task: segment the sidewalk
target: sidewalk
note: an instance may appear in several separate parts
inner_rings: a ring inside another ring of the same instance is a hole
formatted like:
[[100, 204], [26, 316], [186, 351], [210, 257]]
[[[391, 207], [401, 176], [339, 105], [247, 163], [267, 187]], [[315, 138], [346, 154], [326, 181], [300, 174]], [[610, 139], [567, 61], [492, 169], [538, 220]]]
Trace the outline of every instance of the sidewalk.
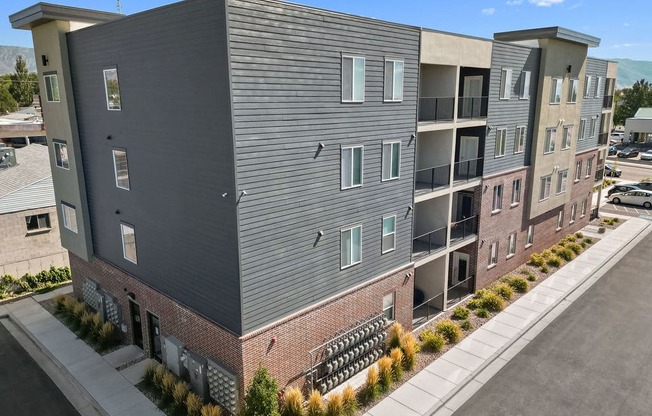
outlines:
[[424, 415], [447, 416], [451, 415], [522, 349], [645, 236], [652, 231], [652, 223], [643, 219], [631, 218], [568, 264], [497, 315], [396, 390], [363, 416], [415, 416]]
[[[57, 383], [73, 405], [82, 416], [91, 415], [164, 415], [154, 404], [133, 385], [140, 379], [140, 374], [132, 374], [136, 371], [142, 371], [144, 361], [121, 372], [116, 371], [116, 362], [133, 358], [133, 351], [128, 347], [104, 356], [99, 355], [59, 321], [44, 309], [37, 301], [52, 295], [38, 295], [15, 302], [0, 306], [0, 317], [6, 317], [29, 338], [20, 343], [51, 377], [64, 378], [63, 383]], [[24, 344], [31, 341], [33, 346]]]

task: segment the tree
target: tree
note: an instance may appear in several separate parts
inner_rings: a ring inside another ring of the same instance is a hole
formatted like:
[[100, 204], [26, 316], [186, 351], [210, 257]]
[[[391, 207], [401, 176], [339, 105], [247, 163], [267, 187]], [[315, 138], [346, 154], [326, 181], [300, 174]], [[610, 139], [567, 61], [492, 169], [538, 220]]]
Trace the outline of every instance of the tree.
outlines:
[[19, 55], [16, 59], [15, 68], [15, 73], [11, 75], [11, 80], [12, 82], [10, 86], [9, 91], [18, 104], [18, 105], [23, 107], [32, 105], [33, 99], [33, 95], [38, 89], [38, 83], [36, 82], [36, 74], [32, 75], [28, 71], [26, 62], [23, 57]]
[[9, 91], [9, 87], [0, 84], [0, 114], [16, 111], [18, 107], [17, 103]]
[[278, 387], [276, 381], [272, 378], [267, 369], [261, 366], [257, 371], [250, 385], [247, 390], [245, 397], [245, 406], [242, 414], [245, 416], [279, 416], [278, 401]]
[[640, 107], [652, 107], [652, 85], [643, 79], [640, 80], [635, 82], [631, 88], [626, 88], [618, 92], [617, 106], [614, 113], [614, 123], [617, 125], [624, 125], [627, 118], [633, 117]]

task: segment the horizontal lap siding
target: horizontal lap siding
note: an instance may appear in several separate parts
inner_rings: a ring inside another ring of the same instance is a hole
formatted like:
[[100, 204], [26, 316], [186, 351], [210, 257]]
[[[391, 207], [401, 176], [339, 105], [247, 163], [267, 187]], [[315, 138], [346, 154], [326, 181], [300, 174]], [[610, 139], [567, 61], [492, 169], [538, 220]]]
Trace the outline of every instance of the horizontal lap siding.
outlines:
[[[603, 77], [603, 89], [606, 84], [607, 66], [607, 61], [588, 57], [586, 63], [586, 68], [585, 75], [591, 75], [593, 84], [592, 87], [591, 96], [582, 98], [581, 111], [581, 118], [585, 118], [587, 121], [585, 126], [586, 130], [586, 139], [582, 140], [578, 140], [577, 147], [577, 153], [598, 147], [598, 135], [600, 132], [604, 91], [600, 92], [600, 97], [595, 98], [595, 91], [597, 84], [597, 76]], [[591, 117], [599, 116], [596, 121], [597, 125], [597, 134], [591, 138], [590, 123]], [[582, 88], [578, 94], [584, 95], [584, 86], [586, 79], [580, 80]]]
[[[484, 176], [517, 168], [529, 164], [534, 116], [535, 109], [540, 57], [541, 51], [537, 48], [530, 48], [498, 42], [494, 42], [492, 54], [492, 66], [491, 70], [487, 122], [492, 128], [487, 135], [485, 149]], [[500, 100], [501, 73], [503, 68], [512, 70], [512, 81], [511, 98], [507, 100]], [[514, 154], [515, 126], [526, 126], [526, 139], [524, 151], [520, 153]], [[506, 128], [506, 149], [504, 157], [495, 158], [496, 130]], [[521, 87], [520, 79], [522, 71], [530, 71], [530, 100], [519, 99]]]
[[[409, 139], [415, 128], [417, 96], [419, 30], [270, 1], [233, 1], [229, 3], [230, 50], [237, 160], [238, 188], [247, 192], [239, 202], [244, 331], [249, 332], [410, 262], [412, 217], [408, 207], [412, 204], [414, 141]], [[365, 56], [365, 102], [361, 104], [341, 104], [341, 55]], [[340, 191], [340, 146], [364, 145], [363, 187]], [[383, 103], [384, 57], [404, 59], [405, 63], [404, 98], [402, 103]], [[362, 263], [340, 271], [340, 228], [362, 223]], [[381, 182], [381, 153], [383, 140], [401, 140], [400, 180]], [[381, 255], [382, 217], [387, 214], [397, 214], [396, 251]], [[317, 153], [320, 141], [326, 147]], [[317, 240], [320, 229], [325, 235]], [[378, 299], [378, 311], [383, 300]]]
[[[210, 0], [195, 0], [153, 10], [68, 34], [68, 39], [95, 254], [193, 310], [236, 333], [240, 332], [240, 291], [238, 266], [233, 144], [227, 63], [225, 4]], [[122, 111], [107, 111], [102, 70], [117, 65], [122, 105]], [[131, 190], [127, 191], [115, 188], [111, 148], [126, 148]], [[119, 225], [123, 221], [135, 226], [138, 264], [134, 265], [123, 258]]]

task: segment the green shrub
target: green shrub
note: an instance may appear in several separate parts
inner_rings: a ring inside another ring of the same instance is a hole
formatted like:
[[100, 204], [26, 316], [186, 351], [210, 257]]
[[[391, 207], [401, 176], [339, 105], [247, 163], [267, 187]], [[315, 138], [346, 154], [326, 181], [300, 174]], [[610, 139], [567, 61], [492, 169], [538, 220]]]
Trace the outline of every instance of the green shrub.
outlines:
[[470, 313], [469, 309], [466, 308], [462, 306], [459, 306], [454, 309], [452, 316], [455, 319], [463, 320], [468, 318], [468, 317]]
[[281, 414], [284, 416], [301, 416], [304, 414], [302, 406], [303, 400], [303, 396], [301, 390], [295, 387], [289, 387], [283, 395], [283, 406]]
[[146, 388], [150, 388], [154, 386], [154, 375], [158, 365], [155, 361], [149, 361], [145, 367], [145, 371], [143, 377], [143, 381], [144, 385]]
[[179, 381], [175, 383], [172, 392], [172, 397], [175, 409], [182, 411], [185, 406], [186, 400], [189, 393], [188, 385], [184, 381]]
[[476, 316], [480, 317], [481, 318], [487, 318], [490, 316], [490, 312], [487, 309], [483, 308], [477, 308], [475, 312]]
[[377, 361], [379, 373], [379, 383], [381, 391], [385, 392], [389, 390], [391, 386], [393, 378], [392, 369], [392, 362], [391, 358], [387, 356], [384, 356]]
[[309, 396], [306, 408], [306, 416], [323, 416], [323, 400], [322, 396], [318, 390], [313, 390]]
[[[569, 248], [563, 248], [563, 249], [557, 252], [556, 255], [561, 259], [567, 262], [572, 260], [575, 256], [575, 252]], [[569, 245], [577, 245], [579, 248], [579, 245], [575, 243], [569, 243]]]
[[593, 242], [592, 238], [588, 237], [587, 237], [583, 239], [583, 243], [584, 242], [588, 244], [592, 244]]
[[367, 372], [366, 381], [363, 391], [362, 395], [364, 403], [369, 403], [374, 401], [378, 396], [380, 388], [379, 387], [379, 377], [378, 368], [375, 366], [371, 366]]
[[425, 330], [421, 332], [420, 337], [424, 348], [431, 351], [436, 352], [440, 351], [446, 343], [446, 339], [440, 334], [436, 333], [431, 330]]
[[474, 328], [473, 327], [473, 326], [469, 319], [462, 321], [460, 324], [460, 328], [464, 330], [464, 331], [468, 331]]
[[85, 338], [92, 332], [94, 328], [93, 323], [93, 315], [87, 311], [83, 312], [80, 322], [79, 337], [81, 338]]
[[619, 218], [616, 217], [611, 220], [615, 223], [618, 223], [619, 222]]
[[545, 264], [545, 259], [539, 254], [535, 253], [530, 256], [530, 264], [537, 267], [540, 267]]
[[531, 273], [527, 276], [527, 278], [528, 280], [533, 282], [537, 280], [537, 278], [535, 274]]
[[577, 238], [574, 234], [569, 234], [567, 235], [566, 235], [565, 239], [570, 242], [575, 242]]
[[571, 243], [567, 245], [567, 249], [568, 249], [572, 250], [575, 255], [577, 255], [581, 253], [583, 248], [580, 243]]
[[546, 249], [541, 252], [541, 256], [546, 260], [547, 260], [554, 256], [554, 254], [550, 249]]
[[508, 284], [504, 283], [499, 283], [491, 286], [490, 290], [501, 297], [505, 300], [510, 300], [513, 295], [513, 291], [512, 289]]
[[161, 384], [161, 394], [162, 400], [166, 403], [172, 402], [176, 381], [175, 376], [171, 373], [166, 371], [162, 379]]
[[[550, 249], [554, 254], [558, 254], [560, 251], [564, 250], [565, 246], [568, 242], [567, 242], [564, 240], [563, 240], [559, 243], [555, 245]], [[563, 245], [562, 243], [563, 241]]]
[[575, 237], [579, 239], [582, 239], [584, 236], [582, 232], [579, 231], [575, 233]]
[[97, 334], [98, 344], [99, 342], [100, 349], [104, 350], [109, 348], [114, 345], [115, 339], [115, 326], [110, 322], [104, 322], [100, 328]]
[[482, 308], [492, 311], [501, 311], [504, 307], [504, 301], [502, 297], [494, 293], [487, 293], [482, 299]]
[[56, 313], [60, 313], [64, 311], [66, 298], [70, 296], [59, 294], [53, 297], [54, 302], [55, 306], [55, 311]]
[[222, 412], [221, 408], [213, 404], [209, 403], [210, 404], [203, 405], [201, 409], [200, 414], [202, 416], [222, 416]]
[[551, 255], [547, 260], [547, 264], [552, 267], [560, 267], [562, 264], [562, 260], [559, 256], [555, 255]]
[[201, 399], [196, 393], [191, 392], [187, 395], [186, 402], [186, 412], [187, 416], [199, 416], [202, 407], [202, 403]]
[[[329, 398], [326, 404], [325, 416], [342, 416], [344, 411], [344, 407], [343, 398], [340, 393], [331, 393]], [[263, 414], [259, 415], [262, 416]]]
[[508, 282], [509, 286], [514, 290], [520, 293], [524, 293], [530, 290], [530, 286], [528, 282], [525, 278], [519, 276], [515, 276], [515, 277], [510, 278]]
[[540, 271], [547, 274], [549, 271], [548, 267], [545, 264], [540, 267]]
[[261, 366], [257, 371], [252, 381], [245, 394], [243, 416], [255, 416], [260, 415], [279, 416], [277, 396], [278, 390], [277, 382], [272, 378], [267, 369]]
[[390, 328], [389, 333], [387, 344], [387, 349], [392, 349], [397, 347], [401, 348], [401, 338], [404, 334], [404, 330], [401, 324], [395, 321]]
[[587, 243], [583, 241], [582, 240], [579, 244], [581, 245], [582, 249], [585, 249], [587, 247]]
[[474, 297], [475, 299], [479, 299], [483, 298], [487, 291], [486, 289], [479, 289], [475, 291]]
[[394, 377], [394, 379], [398, 381], [402, 379], [403, 375], [404, 356], [403, 351], [399, 348], [395, 348], [390, 351], [390, 357], [392, 361], [392, 370]]
[[466, 305], [467, 308], [473, 310], [478, 308], [482, 306], [482, 301], [483, 300], [474, 298], [474, 299], [469, 300]]
[[165, 368], [162, 364], [158, 364], [155, 369], [154, 371], [153, 378], [153, 384], [156, 389], [156, 390], [161, 391], [163, 387], [162, 385], [163, 377], [164, 377], [166, 373], [166, 369]]
[[435, 333], [439, 334], [449, 343], [454, 344], [458, 342], [462, 335], [461, 329], [456, 323], [449, 319], [443, 319], [435, 324]]
[[413, 370], [416, 364], [416, 360], [417, 354], [420, 350], [419, 345], [412, 332], [407, 332], [409, 333], [404, 333], [400, 340], [401, 344], [401, 349], [404, 355], [404, 366], [405, 370], [409, 371]]
[[[343, 412], [343, 416], [354, 416], [358, 408], [358, 404], [357, 402], [355, 389], [349, 384], [344, 388], [342, 392]], [[396, 350], [400, 352], [400, 348]]]

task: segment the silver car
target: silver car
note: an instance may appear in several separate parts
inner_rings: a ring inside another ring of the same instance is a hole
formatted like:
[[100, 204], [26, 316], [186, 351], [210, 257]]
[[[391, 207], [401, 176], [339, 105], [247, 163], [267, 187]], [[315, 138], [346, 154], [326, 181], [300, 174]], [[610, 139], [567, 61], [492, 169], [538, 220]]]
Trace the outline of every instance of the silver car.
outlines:
[[609, 200], [615, 204], [625, 203], [626, 204], [639, 205], [644, 207], [648, 209], [652, 208], [652, 191], [640, 190], [632, 190], [627, 192], [617, 193], [613, 193], [610, 197], [609, 195]]
[[640, 155], [640, 160], [652, 160], [652, 149], [651, 149], [639, 154]]

